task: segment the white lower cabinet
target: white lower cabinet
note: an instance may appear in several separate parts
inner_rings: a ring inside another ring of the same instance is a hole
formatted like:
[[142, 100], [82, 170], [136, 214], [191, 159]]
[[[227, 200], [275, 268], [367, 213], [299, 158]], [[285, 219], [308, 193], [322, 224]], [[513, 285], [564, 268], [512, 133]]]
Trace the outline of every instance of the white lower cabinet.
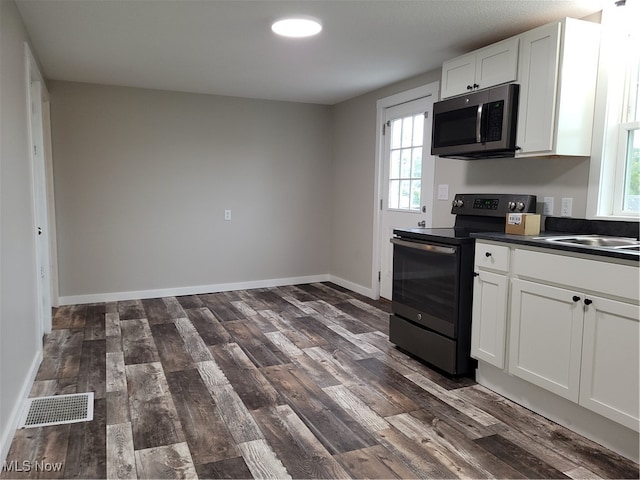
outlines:
[[505, 341], [507, 321], [507, 306], [509, 283], [508, 273], [509, 269], [510, 250], [508, 247], [489, 243], [477, 242], [475, 250], [474, 267], [474, 293], [472, 311], [471, 357], [475, 358], [486, 362], [501, 369], [505, 367]]
[[634, 305], [599, 297], [589, 297], [592, 303], [585, 310], [579, 404], [638, 432], [638, 413], [639, 409], [640, 371], [638, 353], [640, 345], [639, 307]]
[[512, 279], [511, 284], [511, 294], [509, 354], [509, 373], [524, 379], [574, 402], [578, 402], [582, 350], [583, 308], [582, 298], [572, 291], [517, 279]]
[[580, 257], [506, 244], [477, 242], [476, 251], [472, 328], [472, 357], [571, 401], [635, 431], [640, 431], [640, 305], [640, 280], [637, 263], [621, 264], [585, 256]]
[[471, 344], [471, 356], [502, 369], [505, 365], [505, 338], [507, 317], [508, 277], [503, 274], [498, 274], [479, 270], [474, 280], [473, 320]]

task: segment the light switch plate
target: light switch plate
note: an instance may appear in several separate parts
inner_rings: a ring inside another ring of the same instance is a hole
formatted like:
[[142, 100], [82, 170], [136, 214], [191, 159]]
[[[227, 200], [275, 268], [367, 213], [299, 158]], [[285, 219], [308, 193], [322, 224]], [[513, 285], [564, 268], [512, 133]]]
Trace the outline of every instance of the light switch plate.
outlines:
[[448, 191], [449, 185], [447, 184], [439, 184], [438, 187], [438, 200], [448, 200], [449, 196], [448, 195]]
[[224, 213], [224, 220], [226, 221], [230, 221], [231, 219], [231, 210], [225, 210]]
[[551, 216], [553, 215], [554, 205], [554, 197], [544, 197], [544, 201], [543, 214], [547, 216]]

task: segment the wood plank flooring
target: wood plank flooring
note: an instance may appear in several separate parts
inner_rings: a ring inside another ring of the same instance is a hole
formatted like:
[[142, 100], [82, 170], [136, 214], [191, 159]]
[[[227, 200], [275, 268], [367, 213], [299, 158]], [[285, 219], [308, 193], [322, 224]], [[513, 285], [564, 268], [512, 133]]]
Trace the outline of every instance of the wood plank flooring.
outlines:
[[54, 330], [45, 340], [44, 357], [30, 396], [36, 396], [93, 391], [96, 397], [93, 422], [17, 430], [1, 478], [516, 478], [639, 478], [638, 465], [485, 389], [469, 379], [450, 380], [394, 348], [388, 341], [388, 303], [370, 300], [329, 283], [63, 307], [54, 310]]

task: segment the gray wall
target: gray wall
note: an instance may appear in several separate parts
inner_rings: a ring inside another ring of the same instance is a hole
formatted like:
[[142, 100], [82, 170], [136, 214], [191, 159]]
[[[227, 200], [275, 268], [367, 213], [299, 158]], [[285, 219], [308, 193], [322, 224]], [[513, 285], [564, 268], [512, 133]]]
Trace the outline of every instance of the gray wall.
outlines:
[[[199, 286], [325, 274], [329, 273], [332, 141], [329, 106], [267, 101], [62, 82], [50, 82], [60, 293], [61, 297]], [[232, 221], [224, 221], [224, 209], [232, 210]]]
[[12, 438], [15, 417], [23, 396], [29, 390], [32, 370], [36, 368], [41, 349], [41, 341], [36, 320], [36, 295], [34, 225], [31, 192], [30, 160], [28, 146], [24, 44], [28, 38], [14, 2], [0, 1], [0, 125], [0, 255], [0, 460], [3, 460]]
[[[375, 193], [376, 103], [379, 99], [439, 80], [442, 72], [438, 69], [419, 76], [358, 97], [334, 106], [334, 145], [332, 254], [331, 273], [341, 278], [371, 289], [372, 269], [374, 209], [373, 202]], [[589, 167], [589, 158], [551, 158], [505, 159], [466, 161], [436, 158], [434, 195], [437, 196], [437, 184], [449, 184], [449, 201], [433, 200], [433, 227], [447, 227], [453, 225], [454, 218], [450, 213], [450, 201], [454, 193], [523, 193], [537, 195], [541, 203], [544, 196], [552, 196], [555, 200], [555, 215], [559, 215], [561, 197], [573, 197], [573, 216], [585, 218], [586, 212], [586, 202]]]
[[[50, 81], [60, 293], [64, 297], [203, 286], [327, 274], [371, 289], [375, 184], [376, 101], [382, 98], [440, 79], [439, 69], [331, 107]], [[459, 192], [524, 192], [555, 197], [557, 213], [562, 196], [572, 196], [574, 216], [585, 216], [588, 159], [534, 159], [467, 161], [437, 159], [435, 184], [448, 183], [450, 195]], [[434, 200], [433, 226], [450, 226], [454, 220], [450, 212], [450, 201]], [[232, 221], [223, 221], [223, 210], [232, 209]]]

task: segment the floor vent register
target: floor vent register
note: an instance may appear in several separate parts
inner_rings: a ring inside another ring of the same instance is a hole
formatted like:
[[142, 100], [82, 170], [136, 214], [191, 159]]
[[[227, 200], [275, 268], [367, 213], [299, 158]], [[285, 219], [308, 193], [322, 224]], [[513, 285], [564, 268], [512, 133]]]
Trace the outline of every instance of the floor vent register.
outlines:
[[31, 398], [27, 399], [27, 401], [19, 428], [31, 428], [57, 425], [89, 421], [93, 420], [94, 392], [65, 395], [59, 395]]

